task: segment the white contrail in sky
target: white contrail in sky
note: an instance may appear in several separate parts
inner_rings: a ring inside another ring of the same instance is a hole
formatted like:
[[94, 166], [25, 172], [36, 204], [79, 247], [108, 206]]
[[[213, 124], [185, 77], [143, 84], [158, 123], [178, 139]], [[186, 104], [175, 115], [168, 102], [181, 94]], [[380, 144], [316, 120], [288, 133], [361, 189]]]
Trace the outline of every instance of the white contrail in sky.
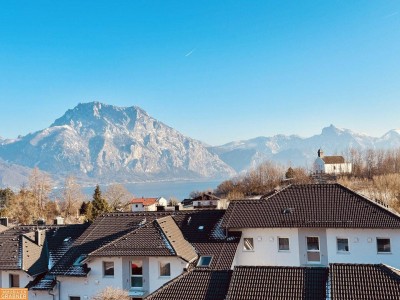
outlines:
[[191, 55], [196, 49], [197, 48], [194, 48], [191, 50], [186, 54], [185, 53], [185, 57], [187, 57]]
[[394, 12], [390, 14], [385, 16], [384, 19], [386, 19], [394, 16], [398, 14], [400, 12]]

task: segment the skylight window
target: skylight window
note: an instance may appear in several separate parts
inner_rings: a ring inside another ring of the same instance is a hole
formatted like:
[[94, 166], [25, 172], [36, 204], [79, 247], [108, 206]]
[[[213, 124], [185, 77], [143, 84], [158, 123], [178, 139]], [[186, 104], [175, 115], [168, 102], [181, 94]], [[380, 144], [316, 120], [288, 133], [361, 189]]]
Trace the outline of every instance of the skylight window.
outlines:
[[75, 266], [81, 266], [82, 261], [87, 257], [84, 255], [80, 255], [75, 261], [73, 264]]
[[200, 267], [209, 267], [211, 263], [212, 259], [212, 256], [201, 256], [198, 262], [197, 266]]
[[246, 251], [254, 251], [254, 243], [253, 238], [244, 238], [243, 241], [243, 250]]

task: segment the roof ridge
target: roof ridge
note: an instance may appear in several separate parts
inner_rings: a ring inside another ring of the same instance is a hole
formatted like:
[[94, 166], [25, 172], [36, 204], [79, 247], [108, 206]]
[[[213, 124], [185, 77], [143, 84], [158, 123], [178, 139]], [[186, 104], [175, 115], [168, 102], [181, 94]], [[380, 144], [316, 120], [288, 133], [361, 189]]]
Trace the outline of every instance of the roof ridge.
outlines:
[[389, 273], [389, 275], [394, 276], [398, 279], [400, 280], [400, 269], [397, 269], [391, 266], [381, 263], [380, 265], [382, 266], [387, 273]]
[[368, 197], [361, 194], [337, 182], [331, 185], [336, 185], [352, 193], [356, 196], [361, 198], [364, 201], [368, 203], [370, 203], [383, 210], [391, 214], [400, 219], [400, 214], [390, 208], [383, 205], [373, 200], [368, 198]]

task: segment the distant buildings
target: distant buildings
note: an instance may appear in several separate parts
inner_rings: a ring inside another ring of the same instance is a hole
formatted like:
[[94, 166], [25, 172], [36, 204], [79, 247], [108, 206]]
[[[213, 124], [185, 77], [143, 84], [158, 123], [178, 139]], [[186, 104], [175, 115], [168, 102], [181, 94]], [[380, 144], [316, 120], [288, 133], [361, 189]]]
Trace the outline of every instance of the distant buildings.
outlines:
[[143, 198], [135, 198], [131, 200], [131, 204], [132, 212], [149, 211], [156, 211], [158, 206], [166, 207], [168, 204], [168, 200], [162, 197], [156, 198], [145, 198], [141, 197]]
[[318, 153], [318, 156], [314, 163], [315, 173], [318, 174], [330, 174], [334, 175], [350, 173], [352, 172], [352, 164], [347, 162], [345, 162], [345, 160], [343, 156], [325, 156], [323, 151], [320, 148], [317, 153]]
[[[306, 185], [292, 185], [258, 199], [231, 202], [227, 210], [204, 208], [215, 203], [208, 202], [199, 209], [180, 211], [144, 211], [105, 213], [89, 225], [17, 226], [0, 231], [0, 287], [28, 287], [29, 299], [52, 300], [89, 300], [102, 289], [109, 286], [127, 291], [132, 299], [169, 300], [310, 299], [400, 299], [400, 216], [386, 208], [338, 184], [310, 184]], [[218, 201], [214, 197], [193, 201]]]

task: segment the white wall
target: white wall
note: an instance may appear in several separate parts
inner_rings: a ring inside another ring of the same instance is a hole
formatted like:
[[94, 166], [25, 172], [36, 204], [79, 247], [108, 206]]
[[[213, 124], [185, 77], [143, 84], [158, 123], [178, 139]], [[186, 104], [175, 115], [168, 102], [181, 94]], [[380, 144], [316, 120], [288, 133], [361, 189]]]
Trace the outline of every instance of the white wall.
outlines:
[[139, 203], [133, 203], [132, 206], [132, 212], [143, 211], [144, 211], [144, 207], [143, 204]]
[[[109, 286], [120, 289], [128, 290], [131, 288], [130, 283], [130, 262], [133, 260], [143, 260], [143, 290], [151, 293], [167, 282], [180, 275], [185, 267], [187, 267], [187, 263], [177, 257], [170, 257], [111, 257], [93, 258], [87, 263], [91, 270], [87, 277], [58, 277], [61, 283], [61, 299], [69, 299], [69, 296], [79, 296], [83, 299], [89, 299], [105, 288]], [[159, 277], [159, 261], [171, 262], [171, 277]], [[114, 261], [114, 277], [103, 277], [103, 261]]]
[[[362, 263], [375, 264], [382, 263], [387, 264], [396, 268], [400, 268], [400, 230], [392, 229], [327, 229], [327, 240], [329, 256], [329, 263]], [[376, 239], [377, 237], [382, 238], [390, 238], [391, 242], [391, 253], [377, 253], [377, 246]], [[337, 251], [336, 238], [349, 238], [349, 253], [340, 253]]]
[[330, 174], [336, 174], [347, 173], [351, 173], [352, 171], [352, 164], [350, 163], [344, 163], [342, 164], [325, 164], [324, 168], [324, 172]]
[[0, 279], [1, 287], [4, 288], [9, 288], [10, 286], [10, 279], [9, 275], [11, 274], [15, 274], [19, 275], [20, 284], [20, 288], [24, 288], [28, 283], [34, 279], [34, 278], [25, 272], [21, 270], [2, 270], [0, 273], [1, 278]]
[[[298, 233], [298, 228], [255, 228], [253, 229], [242, 229], [242, 237], [237, 249], [234, 261], [234, 265], [245, 265], [262, 266], [266, 265], [279, 266], [300, 266], [299, 256]], [[289, 237], [290, 251], [278, 251], [278, 237]], [[253, 238], [254, 244], [254, 251], [245, 251], [243, 245], [244, 238]]]

